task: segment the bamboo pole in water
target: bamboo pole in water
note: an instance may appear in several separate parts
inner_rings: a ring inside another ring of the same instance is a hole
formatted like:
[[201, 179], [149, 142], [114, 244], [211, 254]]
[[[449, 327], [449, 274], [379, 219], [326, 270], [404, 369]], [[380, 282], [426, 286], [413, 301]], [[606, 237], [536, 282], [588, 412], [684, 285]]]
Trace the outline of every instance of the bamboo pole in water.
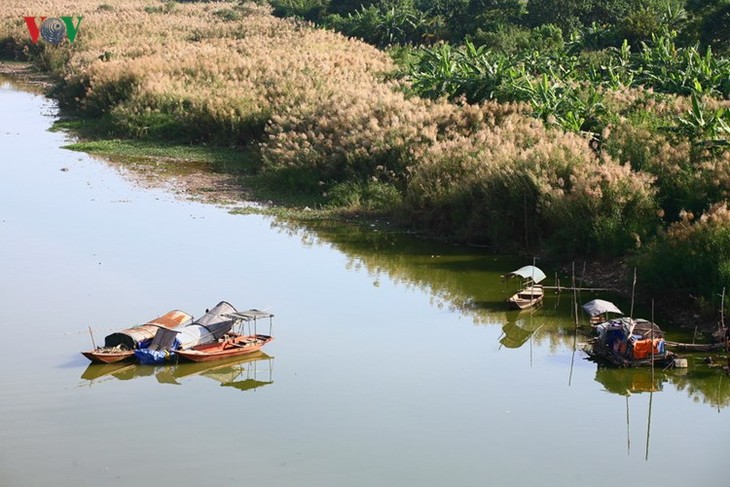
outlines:
[[637, 271], [635, 266], [634, 271], [632, 287], [631, 305], [630, 314], [630, 318], [633, 319], [634, 306], [635, 294], [635, 290], [637, 278]]
[[573, 300], [573, 307], [575, 323], [576, 327], [578, 324], [578, 311], [577, 296], [576, 292], [577, 290], [576, 286], [575, 271], [575, 263], [573, 260], [572, 265], [572, 278]]
[[724, 330], [725, 326], [724, 309], [724, 305], [725, 293], [726, 289], [724, 286], [723, 288], [721, 296], [720, 316], [721, 316], [720, 321], [720, 325]]
[[631, 444], [630, 439], [630, 423], [629, 402], [629, 395], [631, 395], [627, 393], [626, 398], [626, 415], [627, 437], [627, 455], [631, 454], [630, 453], [630, 448]]
[[577, 345], [578, 317], [578, 311], [576, 295], [575, 282], [575, 264], [573, 261], [572, 266], [572, 280], [573, 302], [572, 311], [575, 315], [574, 324], [575, 322], [574, 331], [573, 344], [573, 348], [571, 357], [571, 361], [568, 386], [572, 385], [572, 376], [574, 363], [574, 359], [576, 351]]
[[648, 460], [649, 452], [650, 432], [651, 418], [651, 414], [653, 398], [653, 392], [655, 381], [655, 373], [654, 360], [655, 356], [654, 349], [654, 301], [652, 298], [651, 305], [651, 329], [650, 333], [651, 347], [651, 380], [647, 426], [645, 460]]
[[577, 290], [591, 292], [600, 292], [615, 291], [614, 289], [608, 288], [593, 288], [583, 287], [577, 288], [561, 286], [543, 286], [543, 289], [548, 289], [560, 291], [570, 291]]
[[653, 397], [653, 383], [652, 386], [652, 390], [650, 390], [649, 405], [648, 417], [647, 426], [646, 444], [645, 455], [645, 460], [648, 461], [649, 451], [650, 438], [651, 416]]
[[[724, 341], [726, 345], [726, 352], [730, 352], [730, 340], [727, 340], [727, 333], [725, 325], [724, 308], [725, 293], [726, 289], [724, 286], [721, 296], [720, 317], [719, 331], [720, 336], [720, 340]], [[730, 365], [730, 358], [728, 358], [728, 365]]]
[[97, 347], [96, 346], [92, 330], [91, 326], [89, 326], [88, 329], [91, 339], [93, 348], [95, 351]]

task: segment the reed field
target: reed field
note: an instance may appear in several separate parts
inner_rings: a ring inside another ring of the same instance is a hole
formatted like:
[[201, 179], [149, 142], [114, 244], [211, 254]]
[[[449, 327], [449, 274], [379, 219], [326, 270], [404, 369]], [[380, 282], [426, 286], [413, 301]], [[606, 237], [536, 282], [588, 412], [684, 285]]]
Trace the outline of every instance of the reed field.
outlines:
[[[724, 58], [713, 59], [715, 72], [703, 71], [706, 90], [668, 90], [658, 81], [637, 83], [631, 69], [644, 74], [660, 72], [620, 63], [626, 52], [618, 52], [605, 74], [607, 82], [551, 68], [556, 81], [539, 72], [540, 65], [509, 57], [491, 58], [487, 52], [435, 47], [417, 58], [406, 77], [386, 51], [299, 19], [273, 17], [270, 5], [238, 2], [79, 1], [42, 0], [33, 3], [5, 0], [0, 21], [0, 51], [5, 59], [30, 60], [61, 80], [54, 92], [64, 108], [96, 123], [106, 138], [125, 138], [240, 147], [256, 154], [257, 173], [282, 193], [304, 193], [316, 205], [386, 216], [418, 231], [502, 250], [528, 249], [560, 257], [580, 255], [638, 256], [658, 289], [710, 298], [730, 283], [730, 229], [727, 206], [730, 189], [730, 119]], [[55, 46], [43, 41], [32, 44], [23, 16], [83, 16], [75, 41]], [[703, 248], [702, 265], [695, 270], [711, 274], [712, 290], [682, 277], [672, 263], [683, 259], [679, 249]], [[645, 63], [662, 63], [659, 54]], [[586, 71], [576, 60], [574, 72]]]

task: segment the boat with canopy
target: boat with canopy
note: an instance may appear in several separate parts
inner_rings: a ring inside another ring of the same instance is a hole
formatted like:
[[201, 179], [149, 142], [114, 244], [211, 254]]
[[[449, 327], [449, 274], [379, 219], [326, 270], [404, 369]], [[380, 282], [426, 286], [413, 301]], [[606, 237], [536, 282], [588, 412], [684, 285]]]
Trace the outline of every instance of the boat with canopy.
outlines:
[[153, 339], [148, 347], [135, 350], [134, 354], [141, 364], [161, 364], [173, 359], [178, 351], [190, 349], [197, 346], [215, 342], [228, 333], [238, 320], [234, 316], [237, 312], [236, 308], [226, 301], [221, 301], [195, 321], [183, 327], [175, 329], [158, 329]]
[[[179, 357], [190, 361], [199, 362], [217, 360], [245, 355], [259, 351], [265, 345], [274, 339], [271, 334], [273, 314], [254, 309], [243, 312], [234, 312], [225, 316], [236, 320], [235, 331], [231, 331], [215, 342], [195, 346], [189, 349], [177, 351]], [[269, 329], [268, 334], [259, 333], [257, 329], [258, 320], [269, 319]]]
[[[584, 350], [590, 358], [598, 362], [619, 367], [658, 366], [665, 367], [674, 364], [675, 355], [666, 349], [664, 333], [657, 324], [644, 319], [634, 319], [623, 315], [619, 308], [609, 301], [596, 299], [581, 306], [590, 317], [595, 331], [595, 337], [588, 341]], [[608, 319], [609, 314], [618, 315]]]
[[111, 363], [133, 359], [135, 350], [149, 346], [159, 330], [170, 330], [187, 324], [192, 321], [192, 316], [180, 310], [174, 310], [138, 326], [115, 332], [106, 336], [104, 346], [90, 351], [82, 352], [85, 357], [95, 363]]
[[513, 307], [520, 309], [526, 309], [537, 305], [542, 302], [544, 295], [543, 285], [538, 284], [546, 278], [545, 272], [533, 265], [528, 265], [506, 274], [503, 278], [507, 279], [516, 277], [522, 279], [522, 289], [513, 295], [508, 299], [508, 303]]

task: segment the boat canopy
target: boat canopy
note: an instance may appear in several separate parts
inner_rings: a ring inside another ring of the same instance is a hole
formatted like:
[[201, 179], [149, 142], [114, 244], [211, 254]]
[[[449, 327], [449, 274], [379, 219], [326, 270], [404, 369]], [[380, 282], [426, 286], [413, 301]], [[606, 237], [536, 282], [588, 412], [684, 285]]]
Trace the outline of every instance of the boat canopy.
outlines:
[[232, 313], [225, 315], [227, 316], [243, 320], [244, 321], [256, 321], [257, 319], [268, 318], [272, 318], [274, 315], [271, 313], [255, 309], [251, 309], [243, 312], [238, 312]]
[[582, 306], [583, 309], [589, 316], [594, 317], [606, 313], [613, 313], [623, 315], [623, 313], [617, 306], [610, 302], [605, 300], [599, 299], [595, 299], [587, 303]]
[[168, 357], [171, 350], [185, 350], [200, 345], [215, 342], [232, 328], [238, 319], [230, 317], [238, 310], [227, 302], [222, 301], [199, 318], [186, 326], [178, 329], [170, 329], [163, 327], [156, 328], [151, 342], [147, 348], [135, 351], [136, 358], [143, 364], [151, 364], [164, 363]]
[[225, 334], [230, 331], [236, 320], [228, 316], [237, 312], [236, 308], [226, 301], [222, 301], [208, 311], [202, 316], [189, 325], [181, 329], [177, 337], [179, 348], [185, 350], [202, 344], [211, 343], [217, 340]]
[[525, 279], [532, 279], [533, 283], [538, 283], [544, 280], [546, 276], [544, 272], [536, 266], [528, 265], [507, 274], [507, 277], [518, 276]]
[[170, 329], [185, 325], [192, 321], [192, 316], [180, 310], [173, 310], [144, 324], [135, 327], [122, 330], [111, 334], [105, 337], [105, 346], [110, 348], [118, 346], [123, 346], [129, 350], [133, 350], [142, 346], [153, 339], [158, 329]]

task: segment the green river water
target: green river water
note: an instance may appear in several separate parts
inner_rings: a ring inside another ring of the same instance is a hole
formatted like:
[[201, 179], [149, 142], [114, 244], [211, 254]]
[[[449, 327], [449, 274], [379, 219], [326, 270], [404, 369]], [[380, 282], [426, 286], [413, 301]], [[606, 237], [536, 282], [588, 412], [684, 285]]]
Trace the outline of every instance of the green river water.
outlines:
[[[258, 215], [233, 215], [225, 208], [182, 200], [169, 190], [140, 188], [120, 169], [86, 155], [61, 149], [69, 136], [47, 131], [57, 113], [51, 100], [0, 84], [0, 398], [0, 487], [135, 486], [139, 485], [311, 487], [398, 486], [509, 486], [728, 485], [730, 473], [730, 377], [691, 356], [687, 371], [599, 370], [579, 348], [571, 316], [570, 296], [549, 294], [542, 309], [532, 313], [508, 311], [503, 301], [516, 289], [498, 276], [529, 261], [372, 230], [334, 225], [306, 228]], [[79, 352], [91, 348], [90, 325], [98, 342], [107, 333], [145, 321], [175, 308], [198, 316], [224, 298], [240, 309], [255, 307], [274, 312], [274, 340], [261, 355], [226, 363], [148, 367], [131, 365], [91, 366]]]

